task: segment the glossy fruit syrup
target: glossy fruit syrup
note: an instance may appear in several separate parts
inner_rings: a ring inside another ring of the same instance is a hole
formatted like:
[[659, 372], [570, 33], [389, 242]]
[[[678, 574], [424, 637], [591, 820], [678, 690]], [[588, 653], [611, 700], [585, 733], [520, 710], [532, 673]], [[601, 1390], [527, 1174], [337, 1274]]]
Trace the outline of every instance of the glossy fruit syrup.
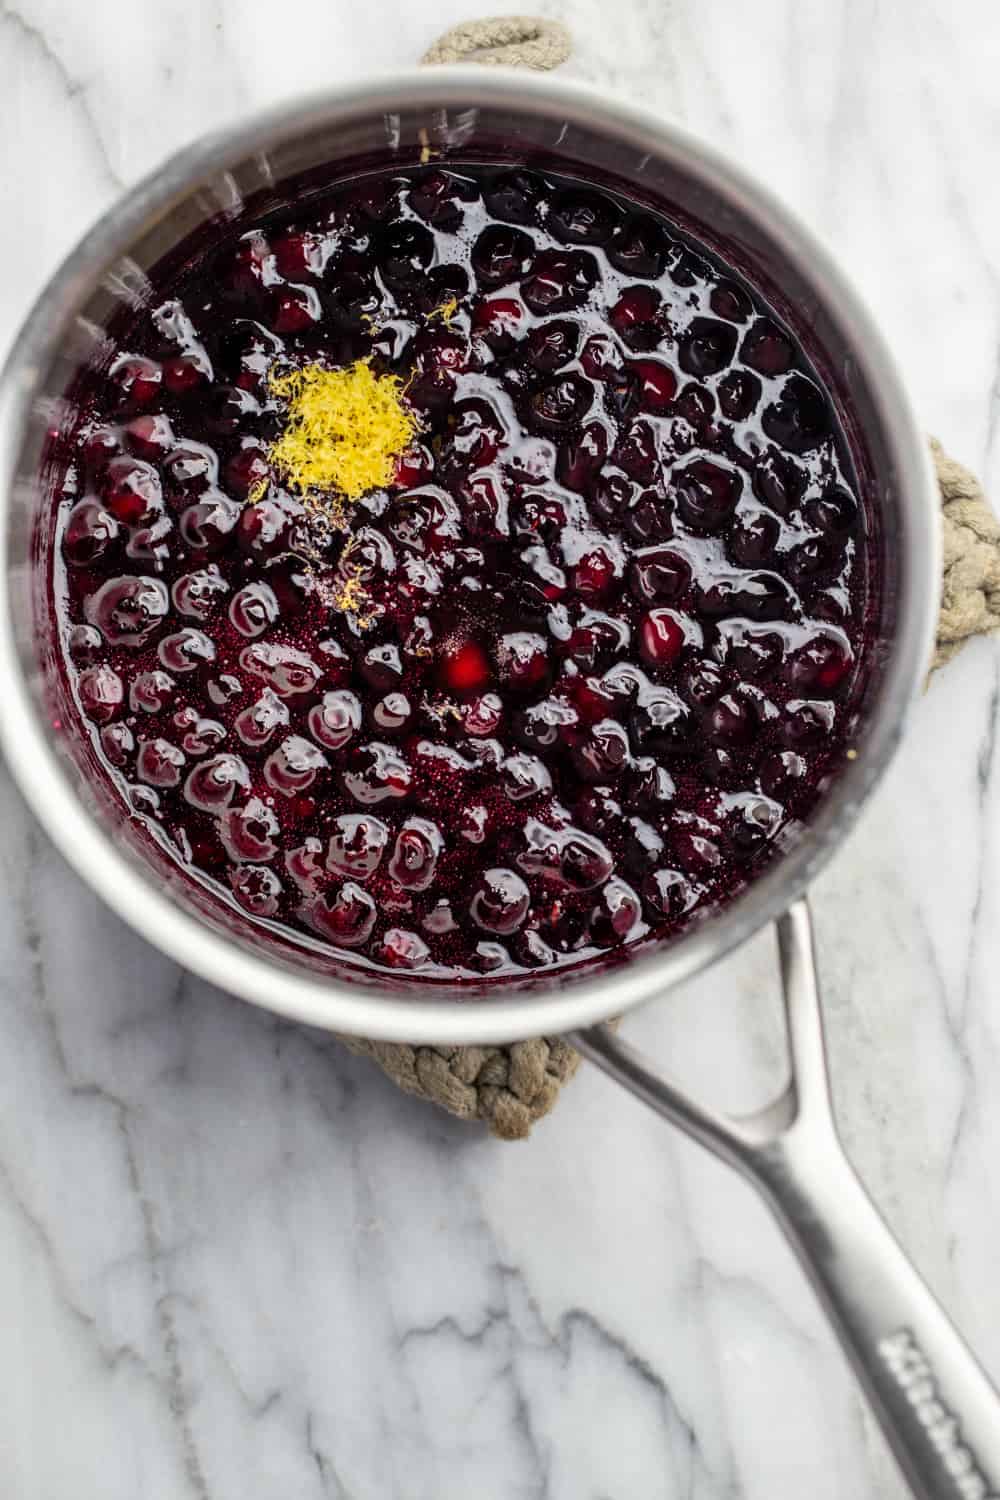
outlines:
[[[155, 285], [148, 307], [114, 329], [114, 357], [77, 392], [82, 415], [62, 471], [55, 586], [68, 676], [83, 726], [132, 815], [153, 825], [187, 869], [254, 920], [307, 934], [360, 961], [435, 978], [508, 973], [580, 962], [653, 933], [670, 934], [736, 893], [800, 825], [847, 754], [868, 609], [864, 520], [828, 399], [791, 333], [735, 274], [659, 217], [583, 184], [515, 168], [429, 168], [356, 179], [280, 220], [241, 225]], [[273, 370], [367, 360], [375, 371], [399, 373], [420, 432], [388, 485], [333, 513], [278, 481], [268, 454], [287, 417], [269, 382]]]

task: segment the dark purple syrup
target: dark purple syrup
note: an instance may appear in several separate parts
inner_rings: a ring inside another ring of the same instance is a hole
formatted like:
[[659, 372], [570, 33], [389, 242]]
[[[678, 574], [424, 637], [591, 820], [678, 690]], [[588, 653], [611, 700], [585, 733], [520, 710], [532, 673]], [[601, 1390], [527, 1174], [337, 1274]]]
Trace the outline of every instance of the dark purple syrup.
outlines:
[[[188, 870], [258, 920], [305, 932], [356, 958], [433, 977], [494, 974], [577, 962], [652, 933], [670, 934], [738, 890], [807, 816], [847, 751], [867, 607], [863, 515], [845, 466], [830, 402], [791, 334], [738, 277], [656, 215], [582, 185], [518, 168], [369, 175], [313, 201], [296, 217], [244, 226], [156, 284], [150, 307], [115, 329], [116, 355], [77, 392], [83, 416], [62, 476], [56, 591], [68, 674], [85, 729], [134, 816], [154, 826]], [[352, 506], [347, 533], [332, 529], [271, 478], [266, 453], [283, 420], [266, 378], [273, 363], [346, 365], [361, 357], [404, 377], [423, 432], [391, 486]], [[365, 600], [356, 614], [338, 607], [347, 577], [361, 578]]]

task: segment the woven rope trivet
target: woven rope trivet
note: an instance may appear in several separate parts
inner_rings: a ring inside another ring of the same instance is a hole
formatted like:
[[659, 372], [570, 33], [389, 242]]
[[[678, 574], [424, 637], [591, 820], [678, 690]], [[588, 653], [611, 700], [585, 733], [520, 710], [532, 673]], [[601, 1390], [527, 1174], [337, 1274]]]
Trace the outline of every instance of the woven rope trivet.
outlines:
[[947, 455], [936, 439], [931, 441], [943, 506], [943, 583], [932, 672], [950, 660], [970, 637], [1000, 630], [1000, 523], [989, 506], [980, 483], [972, 473]]
[[[575, 1074], [580, 1058], [563, 1038], [539, 1038], [501, 1047], [421, 1047], [341, 1037], [351, 1052], [373, 1059], [399, 1088], [440, 1106], [463, 1120], [483, 1120], [493, 1135], [508, 1141], [529, 1135], [532, 1124], [552, 1110], [562, 1087]], [[932, 671], [945, 664], [969, 638], [1000, 629], [1000, 527], [976, 478], [931, 441], [943, 505], [943, 587]], [[526, 17], [503, 17], [466, 23], [450, 30], [423, 56], [425, 64], [467, 61], [551, 69], [566, 59], [571, 49], [568, 33], [560, 24]]]
[[505, 16], [466, 22], [449, 29], [421, 58], [423, 64], [440, 64], [469, 62], [490, 66], [505, 65], [543, 71], [554, 69], [569, 57], [571, 50], [570, 34], [562, 23], [534, 17]]

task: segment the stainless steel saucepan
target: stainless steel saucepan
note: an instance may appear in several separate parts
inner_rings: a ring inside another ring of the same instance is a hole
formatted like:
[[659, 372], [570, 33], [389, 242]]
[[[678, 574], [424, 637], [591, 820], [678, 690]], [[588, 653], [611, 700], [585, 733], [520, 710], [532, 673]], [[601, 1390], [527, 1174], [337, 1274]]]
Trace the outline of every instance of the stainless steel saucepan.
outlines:
[[[914, 1493], [926, 1500], [996, 1500], [1000, 1493], [1000, 1399], [881, 1219], [842, 1152], [831, 1111], [806, 888], [855, 819], [895, 749], [929, 658], [938, 589], [937, 499], [924, 443], [883, 342], [852, 289], [819, 244], [762, 186], [704, 144], [652, 114], [567, 83], [500, 71], [449, 68], [371, 80], [250, 119], [185, 151], [122, 198], [67, 259], [32, 311], [14, 346], [0, 389], [0, 670], [5, 689], [1, 739], [15, 777], [47, 832], [84, 879], [130, 924], [179, 963], [249, 1001], [321, 1028], [417, 1043], [500, 1043], [538, 1034], [570, 1034], [587, 1057], [757, 1184], [801, 1258]], [[254, 930], [205, 897], [131, 821], [103, 787], [81, 738], [68, 735], [49, 606], [50, 494], [38, 467], [47, 434], [65, 418], [64, 395], [80, 362], [100, 358], [109, 317], [147, 291], [146, 271], [194, 229], [232, 217], [245, 203], [279, 204], [288, 182], [341, 163], [414, 162], [427, 147], [445, 157], [487, 160], [504, 155], [615, 183], [639, 199], [664, 203], [693, 234], [733, 258], [794, 326], [835, 398], [873, 519], [882, 584], [869, 681], [855, 736], [857, 756], [832, 783], [808, 829], [741, 896], [685, 935], [612, 965], [475, 988], [386, 979]], [[602, 1023], [668, 991], [770, 922], [776, 922], [792, 1078], [774, 1105], [747, 1118], [729, 1119], [699, 1107]]]

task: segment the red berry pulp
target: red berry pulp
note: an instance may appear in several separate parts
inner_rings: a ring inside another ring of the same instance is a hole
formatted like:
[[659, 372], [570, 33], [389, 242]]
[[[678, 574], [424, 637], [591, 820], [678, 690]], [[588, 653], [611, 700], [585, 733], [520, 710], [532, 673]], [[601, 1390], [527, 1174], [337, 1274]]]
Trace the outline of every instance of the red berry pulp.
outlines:
[[[864, 519], [830, 401], [796, 340], [751, 287], [660, 216], [600, 190], [524, 169], [473, 167], [357, 178], [280, 217], [242, 224], [154, 280], [150, 305], [115, 324], [111, 364], [80, 378], [79, 423], [62, 461], [55, 588], [67, 673], [84, 729], [133, 816], [154, 826], [192, 876], [257, 922], [308, 935], [357, 960], [433, 978], [498, 975], [581, 962], [651, 935], [669, 935], [735, 894], [810, 813], [847, 751], [861, 677], [871, 582]], [[267, 378], [273, 364], [344, 366], [361, 357], [402, 377], [421, 430], [388, 486], [351, 505], [341, 531], [275, 480], [267, 454], [284, 416]]]

